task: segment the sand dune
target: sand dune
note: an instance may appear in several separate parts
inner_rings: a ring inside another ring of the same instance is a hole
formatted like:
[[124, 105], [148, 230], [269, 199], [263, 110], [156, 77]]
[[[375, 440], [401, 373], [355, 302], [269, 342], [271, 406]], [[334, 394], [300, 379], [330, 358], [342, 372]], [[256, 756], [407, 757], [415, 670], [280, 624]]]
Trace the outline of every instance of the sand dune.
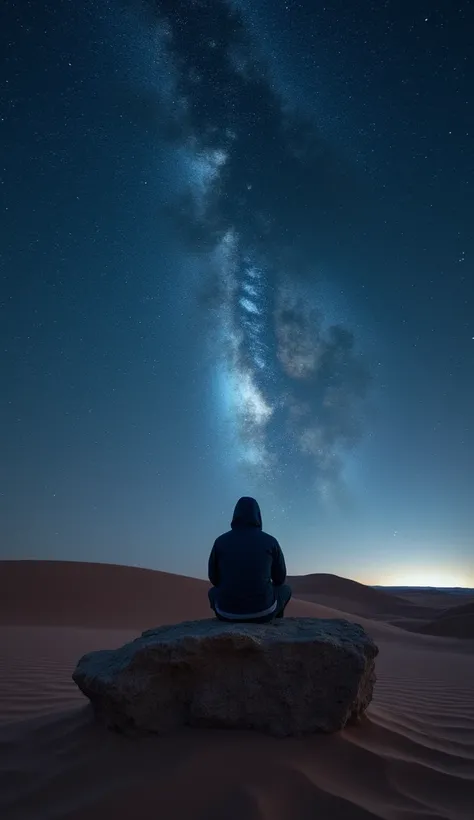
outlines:
[[382, 590], [389, 594], [395, 595], [399, 598], [424, 607], [433, 607], [439, 609], [447, 608], [455, 606], [472, 597], [472, 591], [461, 588], [449, 588], [387, 587], [383, 587]]
[[450, 619], [455, 616], [474, 615], [474, 600], [471, 599], [464, 603], [444, 609], [439, 613], [438, 620]]
[[470, 612], [454, 612], [451, 614], [445, 613], [440, 617], [430, 622], [423, 627], [421, 631], [427, 634], [462, 639], [474, 639], [474, 606]]
[[320, 573], [307, 574], [309, 575], [289, 577], [289, 581], [297, 595], [305, 594], [316, 595], [320, 593], [325, 595], [338, 597], [360, 603], [365, 606], [389, 609], [405, 605], [405, 601], [397, 596], [380, 589], [370, 587], [358, 582], [332, 574]]
[[[117, 646], [135, 636], [140, 629], [172, 620], [209, 616], [205, 582], [135, 568], [49, 562], [1, 562], [0, 567], [0, 813], [2, 820], [40, 820], [44, 818], [139, 820], [279, 820], [369, 820], [376, 817], [386, 820], [474, 820], [474, 642], [410, 633], [382, 621], [357, 617], [376, 639], [381, 649], [377, 662], [378, 684], [365, 724], [334, 735], [282, 741], [252, 733], [187, 730], [170, 737], [129, 741], [94, 725], [84, 700], [70, 678], [79, 655], [95, 648]], [[351, 611], [351, 599], [340, 599], [340, 610], [297, 598], [290, 605], [292, 615], [329, 616]]]
[[144, 629], [158, 619], [173, 622], [180, 619], [184, 607], [190, 618], [208, 617], [209, 609], [207, 598], [208, 582], [153, 570], [109, 564], [53, 561], [2, 561], [0, 565], [0, 624], [23, 625], [62, 625], [101, 628], [130, 629]]
[[376, 588], [370, 587], [355, 581], [330, 574], [320, 573], [293, 577], [289, 579], [295, 595], [302, 599], [322, 604], [338, 609], [346, 610], [354, 614], [372, 617], [393, 619], [398, 617], [409, 618], [421, 617], [427, 619], [436, 615], [439, 609], [423, 602], [411, 602], [397, 594]]
[[434, 619], [421, 623], [414, 622], [412, 626], [404, 628], [410, 628], [424, 634], [440, 636], [461, 639], [474, 639], [474, 600], [470, 599], [463, 603], [442, 608]]

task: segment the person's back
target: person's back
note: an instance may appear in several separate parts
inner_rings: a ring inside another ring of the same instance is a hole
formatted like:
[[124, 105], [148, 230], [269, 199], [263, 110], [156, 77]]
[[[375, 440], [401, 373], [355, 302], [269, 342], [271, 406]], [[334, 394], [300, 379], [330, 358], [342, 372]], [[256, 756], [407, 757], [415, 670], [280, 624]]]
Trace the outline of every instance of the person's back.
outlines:
[[282, 616], [284, 608], [291, 596], [291, 591], [285, 583], [286, 569], [284, 557], [277, 540], [270, 535], [262, 531], [262, 521], [259, 506], [255, 499], [243, 496], [236, 504], [230, 530], [216, 539], [209, 558], [209, 579], [213, 587], [209, 595], [212, 607], [220, 619], [231, 620], [252, 620], [269, 619]]

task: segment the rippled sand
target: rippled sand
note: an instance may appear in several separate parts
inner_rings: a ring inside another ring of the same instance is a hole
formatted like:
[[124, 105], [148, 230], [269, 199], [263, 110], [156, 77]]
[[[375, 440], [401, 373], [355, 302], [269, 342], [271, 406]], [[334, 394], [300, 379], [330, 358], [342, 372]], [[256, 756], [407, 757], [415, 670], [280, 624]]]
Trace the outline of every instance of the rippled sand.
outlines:
[[[169, 820], [364, 820], [375, 817], [390, 820], [474, 820], [474, 642], [405, 631], [373, 614], [373, 618], [356, 616], [380, 646], [375, 697], [363, 724], [335, 735], [279, 740], [254, 733], [188, 729], [166, 738], [155, 737], [131, 741], [95, 725], [86, 702], [70, 678], [77, 659], [86, 651], [120, 645], [148, 627], [175, 620], [209, 616], [205, 582], [132, 568], [40, 562], [2, 563], [0, 567], [0, 813], [1, 819], [82, 818]], [[328, 617], [351, 614], [351, 602], [338, 595], [332, 580], [331, 596], [339, 607], [319, 605], [310, 590], [311, 600], [293, 600], [287, 614]], [[367, 607], [375, 605], [369, 590]]]

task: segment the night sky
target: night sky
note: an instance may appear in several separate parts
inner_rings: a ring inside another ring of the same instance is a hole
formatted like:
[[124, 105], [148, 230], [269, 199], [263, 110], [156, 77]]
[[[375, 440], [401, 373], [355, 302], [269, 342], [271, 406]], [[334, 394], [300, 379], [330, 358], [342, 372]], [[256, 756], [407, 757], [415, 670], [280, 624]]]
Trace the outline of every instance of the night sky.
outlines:
[[87, 560], [131, 564], [204, 577], [212, 540], [228, 527], [237, 497], [253, 494], [261, 503], [264, 527], [280, 540], [291, 573], [332, 572], [368, 583], [474, 586], [474, 6], [466, 0], [432, 2], [275, 0], [96, 0], [43, 2], [4, 0], [0, 13], [0, 72], [1, 476], [2, 557]]

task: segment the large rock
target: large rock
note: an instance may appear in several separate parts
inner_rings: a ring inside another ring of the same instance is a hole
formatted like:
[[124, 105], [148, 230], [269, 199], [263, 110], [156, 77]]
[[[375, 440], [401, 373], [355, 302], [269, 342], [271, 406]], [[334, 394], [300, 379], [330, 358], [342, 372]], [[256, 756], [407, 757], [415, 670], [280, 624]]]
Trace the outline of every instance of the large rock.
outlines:
[[363, 715], [372, 698], [375, 679], [374, 662], [379, 650], [360, 625], [337, 619], [286, 618], [267, 625], [228, 624], [213, 620], [187, 622], [146, 631], [142, 636], [118, 649], [92, 652], [82, 657], [73, 674], [73, 680], [91, 701], [97, 717], [110, 727], [129, 733], [152, 731], [162, 733], [180, 725], [263, 730], [278, 736], [296, 735], [317, 731], [334, 732]]

